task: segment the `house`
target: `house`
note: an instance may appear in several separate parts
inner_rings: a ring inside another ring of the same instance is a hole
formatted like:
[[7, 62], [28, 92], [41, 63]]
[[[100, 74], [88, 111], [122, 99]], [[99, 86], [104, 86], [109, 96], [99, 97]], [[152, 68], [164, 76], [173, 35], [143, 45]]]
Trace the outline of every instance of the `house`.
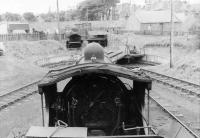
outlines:
[[[138, 11], [131, 15], [127, 21], [126, 26], [125, 28], [128, 30], [143, 32], [148, 33], [154, 33], [163, 34], [170, 31], [171, 13], [171, 12], [167, 10], [165, 11]], [[175, 31], [179, 31], [181, 28], [181, 22], [175, 14], [174, 17], [174, 29]]]
[[0, 25], [0, 34], [4, 34], [19, 33], [29, 33], [30, 30], [29, 25], [28, 23], [14, 22], [2, 22]]

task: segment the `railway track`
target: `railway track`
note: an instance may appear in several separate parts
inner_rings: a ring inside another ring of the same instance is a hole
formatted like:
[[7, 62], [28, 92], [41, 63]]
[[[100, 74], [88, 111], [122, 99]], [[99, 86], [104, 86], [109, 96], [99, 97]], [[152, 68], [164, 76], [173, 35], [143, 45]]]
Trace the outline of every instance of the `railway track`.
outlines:
[[[194, 84], [181, 80], [171, 77], [157, 73], [143, 69], [140, 70], [142, 70], [154, 80], [163, 84], [168, 85], [174, 88], [185, 91], [185, 92], [189, 92], [190, 94], [199, 96], [199, 93], [198, 93], [200, 86], [195, 84]], [[35, 82], [13, 91], [12, 91], [7, 94], [0, 96], [0, 111], [13, 104], [27, 97], [36, 93], [37, 93], [37, 86], [38, 82]], [[187, 131], [192, 138], [198, 138], [198, 137], [194, 132], [193, 130], [192, 130], [177, 118], [177, 116], [175, 115], [160, 103], [159, 102], [157, 98], [156, 100], [156, 96], [152, 97], [151, 95], [150, 97], [151, 103], [153, 103], [160, 107], [158, 110], [165, 112], [165, 114], [159, 116], [160, 118], [165, 118], [167, 113], [169, 115], [167, 116], [176, 122], [176, 123], [180, 124], [179, 128], [183, 130]], [[134, 68], [129, 66], [128, 68]], [[177, 132], [177, 136], [178, 134], [180, 132]]]
[[25, 98], [38, 92], [37, 89], [37, 85], [39, 81], [37, 81], [32, 83], [31, 83], [15, 90], [13, 90], [1, 96], [0, 97], [0, 112], [3, 108], [4, 109], [9, 106], [14, 104], [19, 101]]
[[[196, 138], [200, 137], [200, 125], [197, 124], [200, 122], [196, 122], [195, 118], [189, 119], [190, 113], [185, 114], [184, 115], [185, 111], [183, 113], [183, 108], [179, 107], [177, 107], [173, 104], [168, 101], [164, 98], [162, 96], [162, 98], [157, 95], [154, 95], [154, 97], [151, 96], [151, 101], [152, 101], [158, 105], [163, 111], [164, 112], [170, 116], [170, 118], [174, 118], [172, 119], [179, 124], [178, 127], [186, 132], [186, 131], [190, 133], [189, 135], [193, 138], [193, 137]], [[200, 86], [196, 84], [191, 83], [186, 81], [175, 78], [165, 75], [151, 71], [150, 71], [146, 69], [140, 69], [143, 71], [155, 81], [165, 85], [165, 86], [169, 86], [172, 88], [174, 88], [181, 91], [180, 95], [181, 94], [186, 95], [186, 97], [188, 97], [192, 96], [196, 97], [197, 101], [200, 100]], [[129, 65], [125, 67], [132, 69], [136, 67], [141, 67], [139, 68], [145, 67], [144, 65], [140, 66], [141, 65], [137, 65], [131, 66]], [[164, 114], [161, 118], [165, 118]]]
[[[199, 138], [200, 136], [200, 133], [196, 134], [197, 132], [195, 130], [195, 132], [190, 128], [182, 121], [171, 111], [170, 110], [168, 106], [168, 110], [161, 102], [160, 103], [156, 96], [151, 95], [149, 96], [150, 104], [150, 123], [153, 127], [154, 132], [158, 134], [158, 133], [162, 133], [162, 135], [166, 138]], [[170, 128], [164, 131], [166, 132], [161, 132], [162, 127], [168, 128]], [[157, 122], [154, 121], [156, 120]], [[158, 113], [159, 111], [159, 115]]]
[[183, 80], [169, 76], [162, 74], [152, 71], [142, 68], [147, 66], [149, 65], [137, 64], [135, 65], [126, 65], [125, 67], [132, 69], [134, 69], [136, 67], [140, 67], [140, 71], [141, 69], [146, 74], [152, 79], [155, 81], [163, 84], [174, 88], [180, 90], [184, 93], [184, 92], [189, 94], [190, 95], [196, 96], [200, 98], [200, 85], [185, 81], [186, 80]]
[[189, 82], [179, 79], [169, 76], [162, 74], [147, 70], [148, 69], [140, 69], [143, 71], [148, 75], [155, 81], [156, 81], [165, 85], [167, 85], [176, 89], [181, 90], [181, 91], [189, 94], [189, 95], [193, 95], [199, 97], [200, 99], [200, 85], [199, 85]]

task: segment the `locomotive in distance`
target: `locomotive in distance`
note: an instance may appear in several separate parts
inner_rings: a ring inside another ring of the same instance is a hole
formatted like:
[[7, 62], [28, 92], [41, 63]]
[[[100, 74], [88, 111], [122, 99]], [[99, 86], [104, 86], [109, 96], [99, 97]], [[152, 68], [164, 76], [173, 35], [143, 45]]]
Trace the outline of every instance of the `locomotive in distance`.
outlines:
[[84, 35], [80, 33], [77, 29], [72, 29], [70, 33], [69, 32], [68, 40], [66, 42], [66, 48], [71, 49], [79, 49], [83, 46], [84, 48], [85, 43], [90, 43], [95, 42], [100, 44], [101, 46], [106, 47], [107, 47], [108, 43], [108, 35], [106, 31], [91, 31], [83, 30], [87, 33], [84, 33]]

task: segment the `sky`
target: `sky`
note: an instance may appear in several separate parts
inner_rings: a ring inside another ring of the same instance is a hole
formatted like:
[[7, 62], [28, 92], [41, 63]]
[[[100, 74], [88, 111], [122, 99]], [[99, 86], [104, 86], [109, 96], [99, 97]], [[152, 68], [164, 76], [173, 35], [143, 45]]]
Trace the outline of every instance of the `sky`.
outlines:
[[[45, 13], [49, 11], [49, 9], [52, 11], [56, 11], [56, 0], [0, 0], [0, 14], [7, 12], [10, 12], [15, 13], [22, 14], [25, 12], [33, 12], [34, 14]], [[75, 8], [77, 4], [84, 0], [59, 0], [59, 7], [60, 11], [62, 10], [66, 10], [70, 9]], [[146, 0], [121, 0], [121, 3], [125, 2], [129, 2], [139, 4], [144, 4], [144, 1]], [[200, 3], [200, 0], [188, 0], [192, 3]]]

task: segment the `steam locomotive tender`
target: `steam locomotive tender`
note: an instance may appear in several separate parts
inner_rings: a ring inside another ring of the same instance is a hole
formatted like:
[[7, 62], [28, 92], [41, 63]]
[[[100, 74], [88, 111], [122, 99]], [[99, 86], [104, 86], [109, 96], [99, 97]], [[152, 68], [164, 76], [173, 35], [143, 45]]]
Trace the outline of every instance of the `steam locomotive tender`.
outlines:
[[83, 40], [81, 39], [81, 35], [80, 35], [77, 33], [72, 33], [69, 35], [69, 39], [70, 40], [66, 41], [66, 48], [70, 48], [68, 49], [73, 48], [77, 48], [75, 49], [80, 48], [81, 48]]
[[[67, 130], [71, 129], [75, 130], [78, 128], [86, 128], [87, 137], [94, 137], [98, 136], [105, 137], [116, 137], [155, 138], [161, 138], [160, 136], [152, 135], [145, 128], [145, 119], [143, 113], [145, 102], [145, 92], [149, 92], [151, 88], [151, 80], [143, 73], [137, 70], [131, 70], [118, 65], [112, 64], [105, 54], [103, 48], [97, 43], [91, 43], [84, 49], [83, 56], [76, 64], [65, 68], [49, 71], [49, 73], [43, 78], [38, 86], [41, 97], [43, 126], [56, 127], [57, 129], [52, 132], [51, 136], [55, 135], [60, 137], [64, 135], [70, 136]], [[65, 129], [59, 129], [61, 122], [64, 124]], [[33, 134], [31, 129], [27, 135], [28, 138]], [[82, 135], [74, 130], [73, 135]], [[35, 129], [33, 133], [37, 132]]]

